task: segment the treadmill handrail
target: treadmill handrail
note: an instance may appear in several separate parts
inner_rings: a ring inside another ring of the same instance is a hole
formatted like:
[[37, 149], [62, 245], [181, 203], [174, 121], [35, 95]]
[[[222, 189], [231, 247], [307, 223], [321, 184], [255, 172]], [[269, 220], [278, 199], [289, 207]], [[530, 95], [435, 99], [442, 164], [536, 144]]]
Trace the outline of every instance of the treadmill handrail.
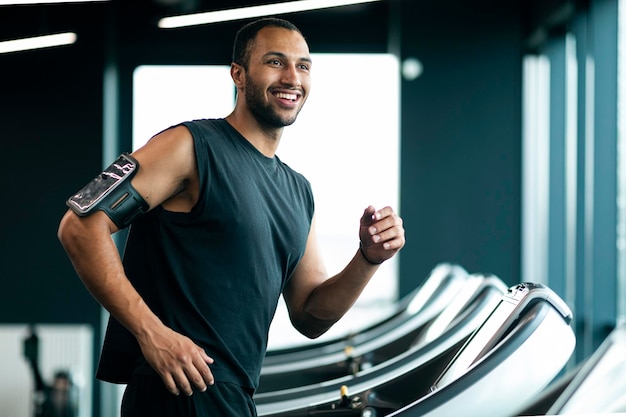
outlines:
[[[486, 291], [479, 302], [471, 306], [474, 310], [469, 319], [455, 323], [439, 337], [423, 344], [416, 345], [405, 352], [358, 373], [308, 386], [295, 387], [279, 391], [260, 393], [254, 396], [260, 417], [270, 408], [282, 407], [287, 410], [291, 407], [301, 406], [304, 398], [308, 404], [320, 404], [326, 402], [331, 402], [337, 397], [336, 392], [342, 384], [349, 384], [351, 392], [364, 392], [407, 373], [440, 355], [469, 337], [477, 326], [485, 320], [490, 311], [494, 308], [501, 296], [495, 297], [494, 292]], [[325, 392], [312, 393], [315, 391], [323, 391]]]
[[[272, 367], [287, 363], [292, 363], [309, 359], [318, 359], [321, 355], [336, 354], [341, 354], [347, 346], [354, 346], [371, 340], [392, 331], [416, 315], [426, 312], [433, 314], [444, 309], [451, 298], [458, 293], [469, 275], [465, 269], [458, 264], [450, 263], [439, 263], [431, 271], [425, 282], [400, 301], [398, 311], [390, 317], [355, 333], [346, 335], [335, 339], [303, 346], [286, 348], [276, 351], [271, 350], [267, 352], [262, 372], [273, 373]], [[279, 367], [277, 372], [281, 372]]]
[[[314, 368], [340, 363], [347, 360], [360, 357], [391, 344], [412, 330], [427, 326], [439, 318], [449, 310], [459, 313], [456, 308], [458, 304], [465, 306], [485, 288], [492, 287], [499, 289], [503, 292], [507, 289], [505, 284], [495, 275], [470, 274], [456, 295], [448, 302], [448, 306], [441, 311], [434, 305], [431, 309], [427, 306], [426, 310], [401, 324], [381, 336], [351, 347], [349, 355], [345, 350], [292, 363], [276, 364], [262, 368], [261, 377], [271, 375], [304, 371]], [[434, 329], [440, 333], [442, 329]]]

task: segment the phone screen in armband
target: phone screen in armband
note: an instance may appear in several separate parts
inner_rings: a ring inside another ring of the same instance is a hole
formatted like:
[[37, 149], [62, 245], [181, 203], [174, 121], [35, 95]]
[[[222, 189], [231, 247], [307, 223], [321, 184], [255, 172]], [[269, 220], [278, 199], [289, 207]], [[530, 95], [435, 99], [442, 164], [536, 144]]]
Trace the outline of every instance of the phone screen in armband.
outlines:
[[128, 154], [124, 153], [118, 157], [118, 159], [78, 192], [72, 196], [67, 201], [67, 205], [79, 215], [86, 215], [93, 211], [102, 200], [123, 182], [129, 180], [135, 174], [138, 164], [136, 160]]

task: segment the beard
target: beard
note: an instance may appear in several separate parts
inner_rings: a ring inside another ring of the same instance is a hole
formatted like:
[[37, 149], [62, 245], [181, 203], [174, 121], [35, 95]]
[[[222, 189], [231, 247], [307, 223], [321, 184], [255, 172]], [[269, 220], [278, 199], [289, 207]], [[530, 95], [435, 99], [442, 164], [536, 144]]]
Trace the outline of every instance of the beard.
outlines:
[[246, 81], [244, 95], [250, 111], [255, 118], [260, 124], [273, 128], [281, 128], [290, 125], [294, 123], [300, 111], [301, 107], [297, 109], [295, 114], [284, 115], [279, 114], [265, 99], [265, 91], [258, 87], [258, 86], [250, 76], [249, 74], [246, 74], [245, 83]]

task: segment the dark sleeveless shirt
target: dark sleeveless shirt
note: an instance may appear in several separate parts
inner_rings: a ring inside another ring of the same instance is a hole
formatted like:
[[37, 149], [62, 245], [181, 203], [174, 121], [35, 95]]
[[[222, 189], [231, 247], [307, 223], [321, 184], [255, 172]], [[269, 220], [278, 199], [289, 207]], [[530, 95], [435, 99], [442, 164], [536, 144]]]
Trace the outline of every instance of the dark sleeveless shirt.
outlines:
[[[199, 201], [190, 213], [169, 212], [159, 206], [135, 221], [130, 229], [123, 260], [127, 276], [152, 310], [167, 326], [187, 336], [204, 349], [215, 361], [211, 368], [217, 381], [235, 383], [247, 388], [256, 389], [266, 348], [269, 328], [281, 291], [303, 255], [314, 209], [314, 204], [310, 184], [304, 177], [276, 158], [266, 158], [222, 118], [182, 123], [193, 134], [200, 183]], [[98, 379], [121, 383], [127, 382], [141, 360], [141, 353], [135, 338], [114, 319], [110, 317], [97, 374]]]

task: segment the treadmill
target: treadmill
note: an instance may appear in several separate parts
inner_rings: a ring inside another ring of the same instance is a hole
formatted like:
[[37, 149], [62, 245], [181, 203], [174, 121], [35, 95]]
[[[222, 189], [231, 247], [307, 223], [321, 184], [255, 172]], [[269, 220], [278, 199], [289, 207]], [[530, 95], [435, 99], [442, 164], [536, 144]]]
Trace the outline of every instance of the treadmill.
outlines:
[[626, 323], [622, 323], [615, 328], [592, 355], [585, 361], [546, 413], [550, 415], [626, 413]]
[[[423, 331], [406, 350], [381, 362], [370, 361], [367, 366], [363, 366], [355, 373], [307, 385], [297, 386], [271, 392], [256, 393], [254, 398], [259, 416], [300, 416], [309, 415], [311, 405], [315, 412], [335, 410], [337, 398], [348, 398], [344, 390], [349, 386], [351, 391], [363, 393], [386, 384], [398, 385], [399, 390], [410, 389], [404, 395], [413, 399], [418, 391], [423, 395], [429, 391], [430, 383], [452, 358], [455, 353], [469, 337], [485, 320], [501, 299], [507, 287], [499, 278], [493, 275], [472, 274], [465, 287], [432, 324], [424, 327]], [[443, 326], [444, 321], [449, 324], [436, 336], [429, 329]], [[395, 401], [394, 408], [400, 407], [403, 403]], [[350, 399], [350, 410], [355, 403]], [[458, 314], [447, 314], [453, 310]]]
[[[490, 308], [480, 324], [467, 334], [457, 328], [451, 329], [432, 341], [429, 349], [422, 349], [421, 356], [414, 350], [373, 368], [353, 377], [344, 379], [344, 385], [337, 387], [337, 381], [331, 384], [320, 383], [316, 394], [293, 390], [291, 398], [284, 397], [274, 402], [265, 403], [256, 399], [259, 416], [400, 416], [404, 417], [473, 415], [501, 417], [512, 416], [551, 382], [570, 357], [575, 345], [574, 333], [569, 325], [572, 315], [566, 304], [550, 289], [541, 284], [523, 283], [512, 287]], [[462, 327], [459, 321], [454, 327]]]
[[356, 372], [364, 355], [368, 354], [376, 356], [384, 355], [388, 357], [408, 349], [420, 332], [441, 313], [465, 287], [470, 278], [466, 271], [458, 265], [448, 264], [440, 264], [434, 269], [429, 278], [410, 300], [401, 313], [386, 321], [369, 329], [333, 343], [313, 348], [297, 350], [277, 356], [267, 357], [261, 371], [259, 386], [257, 392], [265, 392], [274, 391], [298, 385], [306, 385]]
[[462, 316], [465, 310], [481, 292], [491, 291], [499, 298], [506, 290], [506, 286], [498, 277], [479, 274], [471, 274], [454, 297], [448, 300], [447, 306], [441, 311], [418, 314], [410, 320], [400, 324], [377, 337], [366, 340], [357, 345], [346, 345], [343, 351], [315, 357], [310, 359], [262, 368], [258, 393], [272, 392], [299, 386], [309, 385], [353, 374], [394, 357], [406, 351], [414, 344], [430, 340], [442, 332], [450, 325], [450, 321]]
[[376, 337], [394, 328], [425, 310], [431, 314], [441, 311], [458, 291], [468, 275], [467, 271], [458, 264], [442, 262], [436, 265], [431, 271], [423, 283], [400, 300], [392, 313], [383, 319], [364, 328], [353, 334], [347, 334], [342, 337], [317, 342], [313, 342], [298, 346], [267, 350], [263, 366], [270, 367], [276, 364], [289, 363], [317, 357], [330, 353], [341, 351], [347, 346], [351, 346]]
[[479, 415], [483, 417], [515, 416], [553, 380], [567, 363], [575, 347], [575, 337], [571, 326], [572, 312], [559, 296], [543, 284], [523, 283], [510, 288], [490, 317], [471, 337], [434, 383], [429, 394], [388, 415], [407, 417], [432, 417], [446, 415]]

